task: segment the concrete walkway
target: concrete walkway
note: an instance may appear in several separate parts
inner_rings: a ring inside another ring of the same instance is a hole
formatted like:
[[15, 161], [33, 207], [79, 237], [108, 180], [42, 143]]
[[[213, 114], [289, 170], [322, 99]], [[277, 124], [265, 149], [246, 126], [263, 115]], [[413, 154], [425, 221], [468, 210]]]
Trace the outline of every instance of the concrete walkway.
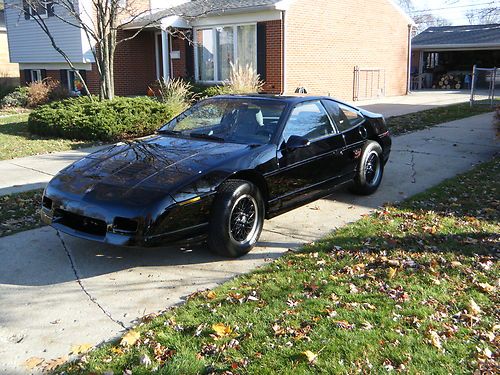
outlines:
[[354, 102], [352, 104], [359, 106], [370, 111], [383, 114], [387, 117], [402, 115], [453, 104], [469, 102], [470, 98], [470, 92], [465, 90], [459, 91], [424, 90], [419, 90], [404, 96], [377, 98], [377, 99]]
[[8, 374], [27, 373], [22, 363], [30, 357], [55, 358], [69, 353], [72, 345], [87, 343], [95, 344], [118, 335], [138, 317], [167, 308], [184, 301], [186, 296], [195, 291], [213, 287], [229, 279], [252, 270], [307, 242], [315, 240], [371, 211], [386, 202], [398, 201], [422, 191], [479, 163], [491, 159], [500, 149], [495, 137], [491, 113], [463, 120], [451, 122], [429, 129], [394, 138], [393, 154], [387, 166], [382, 185], [377, 193], [369, 197], [355, 197], [342, 190], [331, 196], [266, 222], [261, 240], [256, 249], [242, 259], [228, 260], [214, 256], [201, 245], [147, 249], [117, 248], [85, 241], [60, 234], [48, 227], [0, 238], [0, 373]]
[[[44, 187], [59, 170], [99, 148], [99, 147], [34, 156], [9, 160], [0, 161], [0, 196], [12, 193], [30, 190]], [[455, 91], [445, 92], [444, 91], [419, 91], [406, 96], [390, 97], [352, 103], [353, 104], [374, 112], [381, 113], [387, 117], [411, 113], [427, 109], [468, 101], [469, 97], [467, 92]]]

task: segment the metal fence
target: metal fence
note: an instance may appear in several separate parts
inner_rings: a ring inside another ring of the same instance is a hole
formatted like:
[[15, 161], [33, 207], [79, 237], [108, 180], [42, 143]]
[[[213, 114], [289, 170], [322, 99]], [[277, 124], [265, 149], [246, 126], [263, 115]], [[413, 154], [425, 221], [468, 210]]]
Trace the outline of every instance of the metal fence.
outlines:
[[498, 101], [497, 95], [500, 93], [500, 73], [497, 68], [480, 68], [475, 65], [474, 64], [471, 82], [471, 88], [470, 105], [472, 106], [478, 104], [494, 106]]
[[385, 89], [386, 81], [385, 69], [375, 68], [371, 69], [361, 68], [357, 66], [354, 69], [354, 76], [353, 99], [354, 101], [377, 98], [385, 96], [386, 88]]

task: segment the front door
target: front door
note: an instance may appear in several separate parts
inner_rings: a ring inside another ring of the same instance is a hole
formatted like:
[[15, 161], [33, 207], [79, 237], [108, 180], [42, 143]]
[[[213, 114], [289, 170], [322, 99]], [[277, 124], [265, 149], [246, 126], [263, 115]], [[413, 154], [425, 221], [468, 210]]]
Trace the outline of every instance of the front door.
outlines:
[[[292, 111], [283, 131], [282, 141], [277, 153], [279, 168], [278, 173], [272, 178], [271, 187], [271, 199], [280, 199], [283, 207], [296, 203], [303, 199], [307, 199], [307, 195], [326, 189], [330, 183], [334, 182], [336, 178], [342, 174], [343, 160], [342, 151], [345, 145], [343, 137], [335, 129], [326, 110], [320, 101], [312, 101], [298, 104]], [[286, 145], [289, 138], [295, 135], [309, 140], [309, 144], [299, 148], [291, 149]]]

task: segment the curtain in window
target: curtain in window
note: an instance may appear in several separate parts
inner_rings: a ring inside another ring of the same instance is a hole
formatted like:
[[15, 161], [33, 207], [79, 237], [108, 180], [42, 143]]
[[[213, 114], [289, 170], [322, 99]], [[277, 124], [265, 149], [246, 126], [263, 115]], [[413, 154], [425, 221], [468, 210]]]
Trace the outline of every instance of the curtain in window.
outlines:
[[230, 77], [231, 65], [234, 61], [234, 27], [222, 27], [217, 29], [217, 41], [218, 63], [218, 80], [228, 80]]
[[256, 71], [256, 58], [257, 54], [256, 45], [257, 45], [256, 38], [256, 25], [244, 25], [237, 27], [238, 52], [237, 61], [238, 64], [243, 67], [250, 66]]
[[212, 29], [198, 30], [197, 33], [198, 64], [199, 70], [198, 75], [199, 75], [198, 79], [202, 81], [211, 81], [215, 80], [214, 73], [214, 54], [215, 50], [213, 40], [213, 33]]

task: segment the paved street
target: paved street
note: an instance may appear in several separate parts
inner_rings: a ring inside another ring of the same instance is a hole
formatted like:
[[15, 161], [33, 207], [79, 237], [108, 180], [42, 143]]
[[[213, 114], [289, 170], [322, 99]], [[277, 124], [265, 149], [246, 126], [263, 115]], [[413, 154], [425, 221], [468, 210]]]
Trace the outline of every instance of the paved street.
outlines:
[[[115, 248], [69, 237], [47, 227], [17, 234], [0, 239], [0, 355], [0, 373], [13, 374], [27, 372], [21, 363], [30, 357], [54, 358], [69, 353], [72, 344], [95, 343], [117, 336], [138, 317], [178, 304], [194, 291], [213, 287], [222, 282], [268, 263], [288, 250], [322, 237], [334, 229], [355, 220], [386, 202], [398, 201], [424, 190], [449, 177], [470, 169], [473, 165], [490, 159], [500, 148], [495, 138], [491, 113], [453, 122], [395, 138], [391, 159], [387, 166], [383, 183], [378, 192], [371, 197], [355, 197], [342, 190], [329, 197], [266, 222], [262, 238], [256, 250], [240, 260], [228, 260], [214, 256], [201, 245], [181, 247], [146, 249]], [[44, 181], [19, 181], [19, 184], [34, 184]], [[38, 169], [44, 165], [28, 164], [29, 168]]]

